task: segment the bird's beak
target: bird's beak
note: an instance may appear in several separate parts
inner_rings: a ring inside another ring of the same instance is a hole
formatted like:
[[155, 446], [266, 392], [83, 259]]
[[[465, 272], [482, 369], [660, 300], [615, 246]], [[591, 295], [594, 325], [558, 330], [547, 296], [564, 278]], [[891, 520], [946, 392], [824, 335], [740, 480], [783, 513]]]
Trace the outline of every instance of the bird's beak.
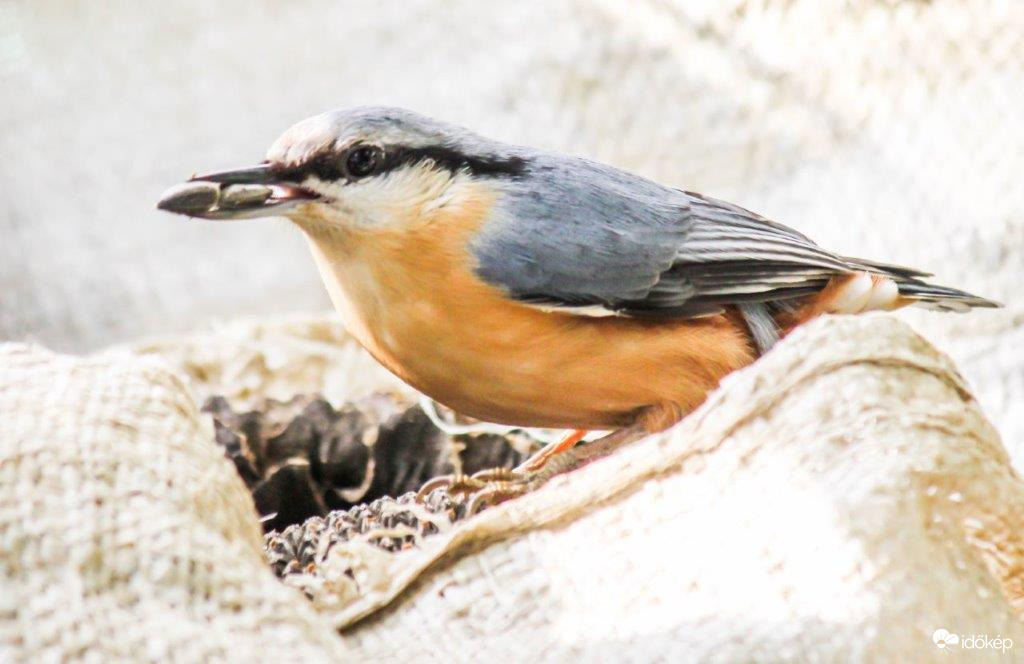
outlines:
[[234, 220], [283, 215], [302, 203], [316, 199], [318, 195], [296, 184], [283, 181], [276, 177], [267, 163], [257, 166], [196, 176], [167, 190], [156, 205], [159, 209], [188, 216], [219, 220]]

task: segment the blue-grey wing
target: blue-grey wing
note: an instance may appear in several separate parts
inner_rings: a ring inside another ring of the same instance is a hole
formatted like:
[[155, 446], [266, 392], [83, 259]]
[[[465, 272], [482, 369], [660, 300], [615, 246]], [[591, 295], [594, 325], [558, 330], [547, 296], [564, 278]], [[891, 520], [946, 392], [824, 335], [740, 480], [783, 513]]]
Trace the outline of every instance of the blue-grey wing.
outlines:
[[[832, 276], [858, 269], [873, 269], [876, 265], [842, 257], [821, 248], [800, 233], [729, 203], [663, 186], [631, 174], [593, 162], [554, 155], [540, 155], [528, 160], [527, 176], [505, 184], [499, 205], [473, 242], [478, 275], [520, 301], [547, 307], [579, 308], [635, 316], [689, 317], [717, 313], [726, 305], [786, 300], [821, 290]], [[920, 274], [906, 269], [906, 277]]]

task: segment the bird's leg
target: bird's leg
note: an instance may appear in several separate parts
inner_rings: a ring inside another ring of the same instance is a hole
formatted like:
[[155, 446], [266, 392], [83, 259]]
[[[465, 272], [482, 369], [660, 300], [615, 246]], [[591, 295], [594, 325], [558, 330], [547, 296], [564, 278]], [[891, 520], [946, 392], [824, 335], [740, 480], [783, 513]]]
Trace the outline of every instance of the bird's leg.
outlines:
[[[636, 441], [650, 434], [657, 433], [669, 428], [681, 420], [684, 414], [682, 409], [678, 404], [671, 402], [660, 402], [640, 410], [631, 424], [611, 432], [597, 439], [578, 446], [566, 445], [564, 451], [550, 454], [538, 464], [534, 463], [535, 457], [521, 464], [515, 471], [546, 480], [553, 476], [579, 467], [609, 454], [622, 446]], [[557, 445], [561, 446], [571, 440], [571, 436]]]
[[[471, 493], [469, 497], [466, 510], [468, 514], [474, 514], [484, 508], [527, 493], [539, 487], [556, 475], [575, 469], [609, 454], [621, 446], [634, 442], [648, 435], [668, 428], [681, 419], [683, 411], [677, 404], [666, 402], [650, 406], [640, 410], [634, 422], [602, 437], [578, 446], [574, 445], [584, 435], [578, 430], [558, 443], [548, 447], [513, 470], [501, 469], [482, 471], [469, 478], [471, 482], [483, 482], [485, 486], [476, 489], [464, 484], [457, 485], [461, 493], [467, 493], [464, 488], [470, 488]], [[437, 483], [433, 480], [424, 485], [417, 496], [423, 498], [436, 488], [447, 486], [449, 491], [457, 484], [444, 478], [437, 478]]]
[[883, 311], [896, 309], [909, 304], [911, 301], [901, 296], [896, 282], [887, 276], [865, 272], [857, 272], [835, 278], [819, 293], [809, 298], [801, 305], [780, 320], [783, 330], [787, 331], [821, 314], [856, 314], [871, 311]]
[[578, 429], [573, 431], [558, 441], [547, 445], [520, 465], [517, 470], [529, 471], [536, 470], [544, 466], [550, 458], [567, 450], [573, 447], [587, 435], [588, 430]]

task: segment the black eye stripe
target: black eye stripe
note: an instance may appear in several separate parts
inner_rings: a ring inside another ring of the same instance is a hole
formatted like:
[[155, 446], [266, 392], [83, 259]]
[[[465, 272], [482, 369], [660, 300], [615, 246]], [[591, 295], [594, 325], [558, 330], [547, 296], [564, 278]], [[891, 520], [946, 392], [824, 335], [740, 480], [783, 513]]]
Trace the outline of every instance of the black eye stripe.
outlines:
[[526, 161], [518, 157], [502, 158], [494, 156], [484, 156], [470, 155], [449, 147], [437, 146], [415, 148], [400, 146], [396, 146], [387, 150], [387, 163], [392, 168], [419, 163], [428, 160], [432, 161], [435, 165], [451, 172], [465, 170], [476, 176], [496, 176], [503, 175], [517, 177], [525, 173]]
[[325, 154], [317, 157], [309, 163], [309, 173], [324, 181], [333, 181], [345, 176], [336, 158], [330, 154]]
[[334, 181], [345, 177], [333, 153], [322, 153], [304, 162], [287, 168], [272, 166], [271, 170], [275, 177], [286, 182], [300, 183], [311, 176], [324, 181]]
[[[406, 166], [418, 164], [429, 160], [437, 167], [454, 173], [463, 170], [480, 177], [520, 177], [526, 172], [527, 161], [518, 157], [501, 158], [494, 156], [468, 155], [455, 149], [437, 146], [417, 148], [402, 146], [390, 146], [385, 148], [380, 163], [375, 170], [378, 175]], [[346, 176], [345, 163], [354, 150], [364, 146], [356, 146], [342, 152], [328, 152], [319, 154], [301, 164], [288, 168], [274, 168], [274, 173], [280, 179], [298, 183], [312, 176], [324, 181], [354, 181], [361, 178]]]

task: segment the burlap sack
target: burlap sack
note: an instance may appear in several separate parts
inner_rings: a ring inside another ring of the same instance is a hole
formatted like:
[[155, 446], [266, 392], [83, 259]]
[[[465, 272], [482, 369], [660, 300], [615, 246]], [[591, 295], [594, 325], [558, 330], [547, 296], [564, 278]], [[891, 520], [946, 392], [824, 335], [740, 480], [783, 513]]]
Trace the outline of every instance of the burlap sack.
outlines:
[[[427, 539], [415, 550], [392, 555], [357, 541], [334, 549], [305, 587], [323, 618], [315, 619], [306, 601], [260, 569], [257, 527], [248, 497], [216, 450], [179, 382], [122, 350], [99, 360], [71, 360], [16, 346], [0, 354], [0, 539], [6, 576], [3, 647], [15, 658], [38, 654], [197, 659], [210, 655], [323, 659], [342, 653], [324, 623], [340, 628], [347, 655], [358, 661], [686, 661], [936, 661], [944, 654], [931, 639], [935, 630], [1013, 640], [1010, 655], [1024, 646], [1021, 524], [1024, 490], [993, 430], [949, 361], [897, 320], [885, 317], [823, 319], [799, 330], [758, 363], [734, 375], [681, 425]], [[347, 359], [357, 390], [373, 388], [375, 369], [330, 322], [309, 320], [278, 326], [234, 327], [223, 335], [147, 344], [145, 354], [159, 356], [199, 395], [230, 373], [247, 381], [246, 392], [306, 390], [314, 382], [347, 397], [334, 360]], [[974, 650], [971, 657], [1006, 658], [1000, 650]], [[189, 348], [206, 350], [202, 362], [186, 360]], [[273, 380], [278, 365], [295, 380]]]
[[136, 359], [96, 360], [57, 356], [36, 347], [9, 344], [0, 346], [0, 662], [124, 661], [340, 661], [345, 654], [340, 638], [295, 590], [282, 586], [266, 566], [261, 551], [261, 534], [250, 495], [221, 451], [211, 443], [212, 429], [200, 416], [180, 380], [149, 362]]

